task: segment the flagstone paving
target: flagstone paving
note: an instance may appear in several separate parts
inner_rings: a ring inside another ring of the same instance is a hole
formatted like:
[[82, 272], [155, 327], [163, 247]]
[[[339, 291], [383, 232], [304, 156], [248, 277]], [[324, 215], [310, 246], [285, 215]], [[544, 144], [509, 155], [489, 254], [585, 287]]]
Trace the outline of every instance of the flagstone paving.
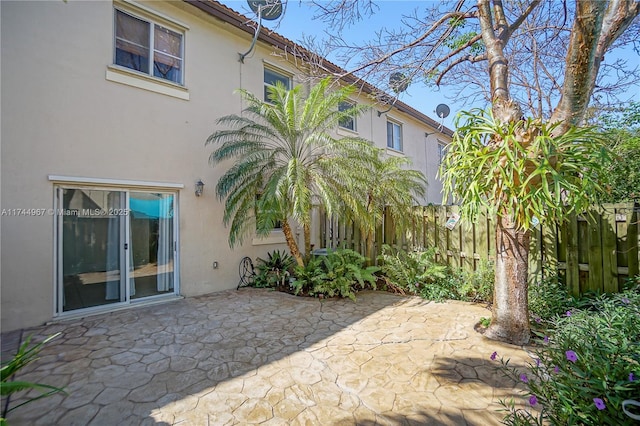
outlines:
[[[480, 317], [491, 315], [483, 305], [458, 302], [436, 303], [380, 292], [360, 292], [357, 301], [302, 298], [276, 292], [247, 288], [96, 316], [25, 330], [23, 336], [33, 334], [36, 341], [55, 333], [63, 333], [43, 349], [41, 356], [19, 379], [67, 387], [68, 395], [56, 395], [16, 409], [9, 417], [10, 425], [211, 425], [244, 424], [281, 425], [483, 425], [500, 424], [499, 399], [515, 396], [515, 384], [495, 370], [496, 362], [489, 359], [494, 350], [517, 366], [526, 364], [531, 358], [522, 348], [490, 341], [473, 330]], [[3, 352], [16, 343], [9, 335], [2, 335]], [[13, 399], [11, 405], [20, 404], [20, 399]]]

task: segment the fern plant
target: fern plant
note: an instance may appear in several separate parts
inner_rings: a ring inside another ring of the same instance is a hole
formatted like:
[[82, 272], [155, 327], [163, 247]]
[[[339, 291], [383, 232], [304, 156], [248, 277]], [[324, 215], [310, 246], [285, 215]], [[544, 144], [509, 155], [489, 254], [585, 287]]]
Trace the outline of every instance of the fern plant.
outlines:
[[433, 284], [439, 279], [445, 278], [446, 266], [435, 263], [435, 249], [406, 251], [394, 249], [388, 245], [383, 245], [382, 254], [378, 257], [378, 261], [381, 265], [381, 271], [383, 275], [395, 285], [414, 294], [420, 294], [427, 285]]
[[350, 249], [329, 250], [327, 255], [314, 257], [309, 261], [307, 267], [298, 267], [294, 270], [296, 275], [293, 285], [296, 294], [305, 291], [310, 295], [332, 297], [336, 296], [345, 297], [355, 300], [356, 290], [365, 288], [368, 283], [374, 288], [378, 277], [374, 274], [380, 269], [375, 266], [364, 267], [366, 258], [360, 254]]

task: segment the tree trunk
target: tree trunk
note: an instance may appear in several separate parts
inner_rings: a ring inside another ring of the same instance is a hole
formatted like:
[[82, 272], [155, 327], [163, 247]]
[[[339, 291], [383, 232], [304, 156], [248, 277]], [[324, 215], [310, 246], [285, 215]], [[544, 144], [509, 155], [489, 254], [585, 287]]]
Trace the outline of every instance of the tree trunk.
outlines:
[[285, 219], [282, 223], [282, 227], [285, 238], [291, 254], [295, 258], [297, 265], [303, 267], [304, 265], [304, 261], [299, 250], [298, 245], [293, 235], [290, 224]]
[[305, 259], [309, 259], [311, 255], [311, 228], [309, 224], [305, 223], [303, 226], [303, 231], [305, 250]]
[[376, 264], [376, 260], [373, 256], [374, 252], [374, 243], [375, 241], [374, 232], [369, 231], [364, 235], [366, 235], [365, 242], [365, 256], [367, 259], [366, 263], [368, 267]]
[[530, 246], [530, 232], [517, 229], [514, 223], [505, 217], [498, 219], [498, 225], [496, 231], [496, 254], [494, 298], [491, 324], [485, 334], [488, 338], [507, 342], [518, 345], [523, 345], [529, 342], [530, 334], [528, 304], [528, 258]]

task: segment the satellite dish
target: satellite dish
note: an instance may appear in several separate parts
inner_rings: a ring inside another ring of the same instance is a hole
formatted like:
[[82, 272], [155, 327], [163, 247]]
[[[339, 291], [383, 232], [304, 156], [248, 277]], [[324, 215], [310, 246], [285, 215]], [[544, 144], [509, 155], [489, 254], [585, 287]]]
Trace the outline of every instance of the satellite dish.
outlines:
[[437, 116], [442, 119], [446, 118], [450, 113], [450, 108], [445, 104], [439, 104], [436, 108], [435, 113], [436, 111]]
[[393, 72], [389, 77], [389, 86], [396, 94], [388, 109], [382, 111], [378, 111], [378, 117], [390, 111], [393, 107], [398, 99], [398, 95], [406, 90], [411, 82], [411, 79], [402, 73], [400, 72]]
[[283, 12], [283, 8], [281, 0], [248, 0], [247, 2], [251, 10], [263, 19], [271, 21], [277, 19], [281, 16]]
[[262, 19], [268, 20], [270, 21], [275, 20], [281, 17], [283, 13], [283, 5], [281, 0], [247, 0], [248, 5], [253, 12], [257, 14], [258, 18], [258, 27], [256, 28], [253, 40], [249, 49], [245, 54], [239, 53], [239, 61], [243, 64], [245, 58], [253, 49], [255, 45], [262, 26]]
[[403, 74], [399, 72], [394, 72], [396, 73], [391, 74], [389, 78], [389, 85], [393, 91], [397, 94], [401, 93], [407, 90], [411, 80]]

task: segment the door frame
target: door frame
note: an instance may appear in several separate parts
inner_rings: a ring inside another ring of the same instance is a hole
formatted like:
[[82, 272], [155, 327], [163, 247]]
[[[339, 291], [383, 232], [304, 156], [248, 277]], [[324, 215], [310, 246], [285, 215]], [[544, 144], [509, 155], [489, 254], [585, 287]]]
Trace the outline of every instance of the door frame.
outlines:
[[[53, 317], [63, 318], [77, 316], [84, 316], [95, 313], [108, 312], [142, 304], [153, 303], [159, 300], [180, 297], [180, 232], [179, 201], [180, 189], [184, 188], [184, 184], [95, 178], [85, 178], [50, 175], [49, 179], [53, 184], [53, 229], [54, 233], [53, 244]], [[131, 250], [130, 233], [130, 220], [124, 220], [124, 225], [122, 246], [119, 252], [123, 273], [121, 273], [121, 291], [124, 284], [124, 300], [118, 302], [67, 311], [63, 311], [63, 304], [64, 290], [62, 273], [63, 249], [62, 227], [63, 227], [61, 198], [63, 189], [99, 190], [104, 191], [118, 191], [124, 193], [125, 207], [129, 212], [130, 192], [156, 192], [169, 193], [174, 196], [173, 204], [174, 250], [174, 290], [170, 293], [132, 299], [129, 283], [130, 275], [129, 255], [127, 250]], [[122, 248], [127, 244], [127, 249]]]

